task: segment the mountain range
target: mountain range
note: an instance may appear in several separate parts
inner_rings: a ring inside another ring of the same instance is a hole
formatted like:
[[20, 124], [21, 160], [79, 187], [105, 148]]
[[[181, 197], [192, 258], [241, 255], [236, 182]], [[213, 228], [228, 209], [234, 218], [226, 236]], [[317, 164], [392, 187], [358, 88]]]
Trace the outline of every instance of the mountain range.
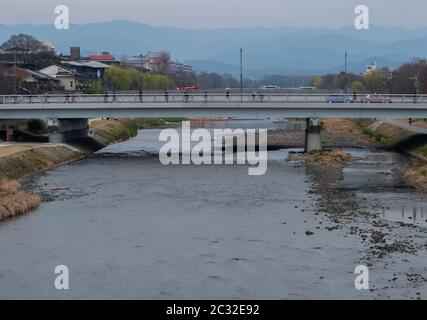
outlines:
[[427, 57], [427, 27], [413, 30], [401, 27], [394, 28], [373, 26], [368, 30], [357, 30], [353, 27], [333, 28], [300, 28], [294, 27], [254, 28], [193, 29], [173, 27], [158, 27], [130, 21], [112, 21], [79, 25], [71, 25], [69, 30], [56, 30], [53, 25], [35, 25], [31, 24], [11, 25], [0, 25], [0, 42], [6, 41], [13, 34], [24, 33], [32, 35], [41, 40], [52, 42], [59, 51], [68, 54], [70, 46], [80, 46], [83, 54], [93, 54], [107, 51], [113, 54], [119, 59], [124, 56], [131, 56], [152, 51], [169, 51], [173, 57], [191, 65], [198, 71], [229, 73], [237, 77], [240, 71], [240, 62], [239, 51], [241, 47], [244, 51], [244, 76], [258, 79], [267, 74], [296, 75], [312, 75], [342, 71], [344, 67], [344, 53], [348, 51], [348, 70], [357, 73], [362, 72], [368, 64], [375, 62], [381, 67], [394, 68], [417, 57]]

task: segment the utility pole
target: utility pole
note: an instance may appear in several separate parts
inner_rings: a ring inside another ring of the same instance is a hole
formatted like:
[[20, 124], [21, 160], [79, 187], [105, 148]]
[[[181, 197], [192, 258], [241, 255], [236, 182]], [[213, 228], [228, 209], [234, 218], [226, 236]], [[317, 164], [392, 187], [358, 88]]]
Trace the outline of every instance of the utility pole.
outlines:
[[241, 102], [243, 102], [243, 50], [241, 47], [240, 52], [240, 86]]
[[345, 85], [344, 91], [346, 95], [347, 93], [347, 50], [345, 53], [345, 63], [344, 78], [344, 87]]
[[14, 91], [16, 96], [18, 92], [17, 87], [17, 59], [16, 50], [14, 50]]

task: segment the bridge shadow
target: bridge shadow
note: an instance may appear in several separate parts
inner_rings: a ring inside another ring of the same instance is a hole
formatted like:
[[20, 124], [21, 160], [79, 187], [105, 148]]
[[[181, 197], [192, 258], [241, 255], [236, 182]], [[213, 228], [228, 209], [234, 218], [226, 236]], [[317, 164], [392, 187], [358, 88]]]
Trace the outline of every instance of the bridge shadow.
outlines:
[[390, 146], [390, 149], [400, 152], [405, 152], [414, 149], [423, 145], [427, 144], [427, 134], [415, 134]]

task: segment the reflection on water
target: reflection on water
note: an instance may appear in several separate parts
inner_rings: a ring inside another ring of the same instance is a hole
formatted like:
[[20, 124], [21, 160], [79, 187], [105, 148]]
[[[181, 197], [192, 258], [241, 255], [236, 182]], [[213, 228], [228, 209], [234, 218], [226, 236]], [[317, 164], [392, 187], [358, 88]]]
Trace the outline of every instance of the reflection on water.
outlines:
[[427, 211], [424, 210], [424, 207], [415, 205], [413, 206], [404, 206], [400, 209], [384, 209], [383, 216], [384, 219], [395, 222], [399, 222], [407, 224], [414, 224], [422, 226], [427, 226]]

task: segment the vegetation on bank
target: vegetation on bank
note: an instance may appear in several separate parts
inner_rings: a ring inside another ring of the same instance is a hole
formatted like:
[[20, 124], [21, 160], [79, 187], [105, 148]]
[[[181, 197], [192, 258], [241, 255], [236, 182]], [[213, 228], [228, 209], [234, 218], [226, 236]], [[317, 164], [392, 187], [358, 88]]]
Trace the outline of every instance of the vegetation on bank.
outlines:
[[83, 154], [65, 147], [59, 146], [47, 146], [45, 147], [37, 147], [8, 156], [0, 158], [0, 177], [12, 179], [15, 179], [23, 177], [27, 175], [38, 173], [52, 168], [60, 164], [76, 159], [80, 158]]
[[21, 191], [21, 186], [17, 179], [31, 174], [35, 174], [52, 168], [60, 164], [79, 158], [82, 154], [65, 147], [58, 147], [50, 146], [48, 147], [37, 147], [15, 153], [11, 155], [0, 157], [0, 220], [9, 218], [23, 214], [37, 207], [41, 201], [39, 196], [29, 193]]
[[41, 200], [39, 196], [27, 193], [20, 190], [21, 186], [17, 180], [0, 179], [0, 220], [6, 219], [20, 215], [21, 215], [39, 206]]
[[357, 123], [358, 126], [363, 133], [372, 139], [375, 140], [383, 145], [388, 148], [392, 148], [397, 144], [417, 134], [383, 122], [372, 120], [359, 120]]
[[172, 124], [177, 124], [186, 119], [177, 117], [175, 118], [163, 118], [141, 119], [130, 119], [108, 120], [96, 120], [91, 123], [91, 130], [93, 137], [105, 145], [120, 141], [123, 141], [136, 136], [138, 129], [149, 128], [166, 127]]
[[341, 165], [346, 163], [352, 159], [352, 156], [348, 153], [344, 151], [340, 150], [335, 150], [331, 151], [321, 151], [313, 152], [310, 154], [313, 160], [314, 161], [320, 165]]
[[402, 129], [392, 125], [372, 120], [358, 120], [358, 125], [362, 132], [381, 143], [388, 148], [393, 148], [397, 145], [399, 145], [399, 151], [402, 151], [418, 159], [411, 161], [409, 165], [402, 170], [405, 177], [410, 184], [424, 191], [427, 191], [427, 143], [422, 143], [414, 146], [412, 145], [406, 145], [405, 141], [413, 137], [417, 136], [417, 133]]
[[128, 139], [137, 135], [138, 125], [136, 121], [128, 119], [122, 119], [120, 120], [97, 120], [92, 122], [90, 126], [91, 128], [91, 132], [95, 139], [106, 145], [116, 142], [121, 141]]

